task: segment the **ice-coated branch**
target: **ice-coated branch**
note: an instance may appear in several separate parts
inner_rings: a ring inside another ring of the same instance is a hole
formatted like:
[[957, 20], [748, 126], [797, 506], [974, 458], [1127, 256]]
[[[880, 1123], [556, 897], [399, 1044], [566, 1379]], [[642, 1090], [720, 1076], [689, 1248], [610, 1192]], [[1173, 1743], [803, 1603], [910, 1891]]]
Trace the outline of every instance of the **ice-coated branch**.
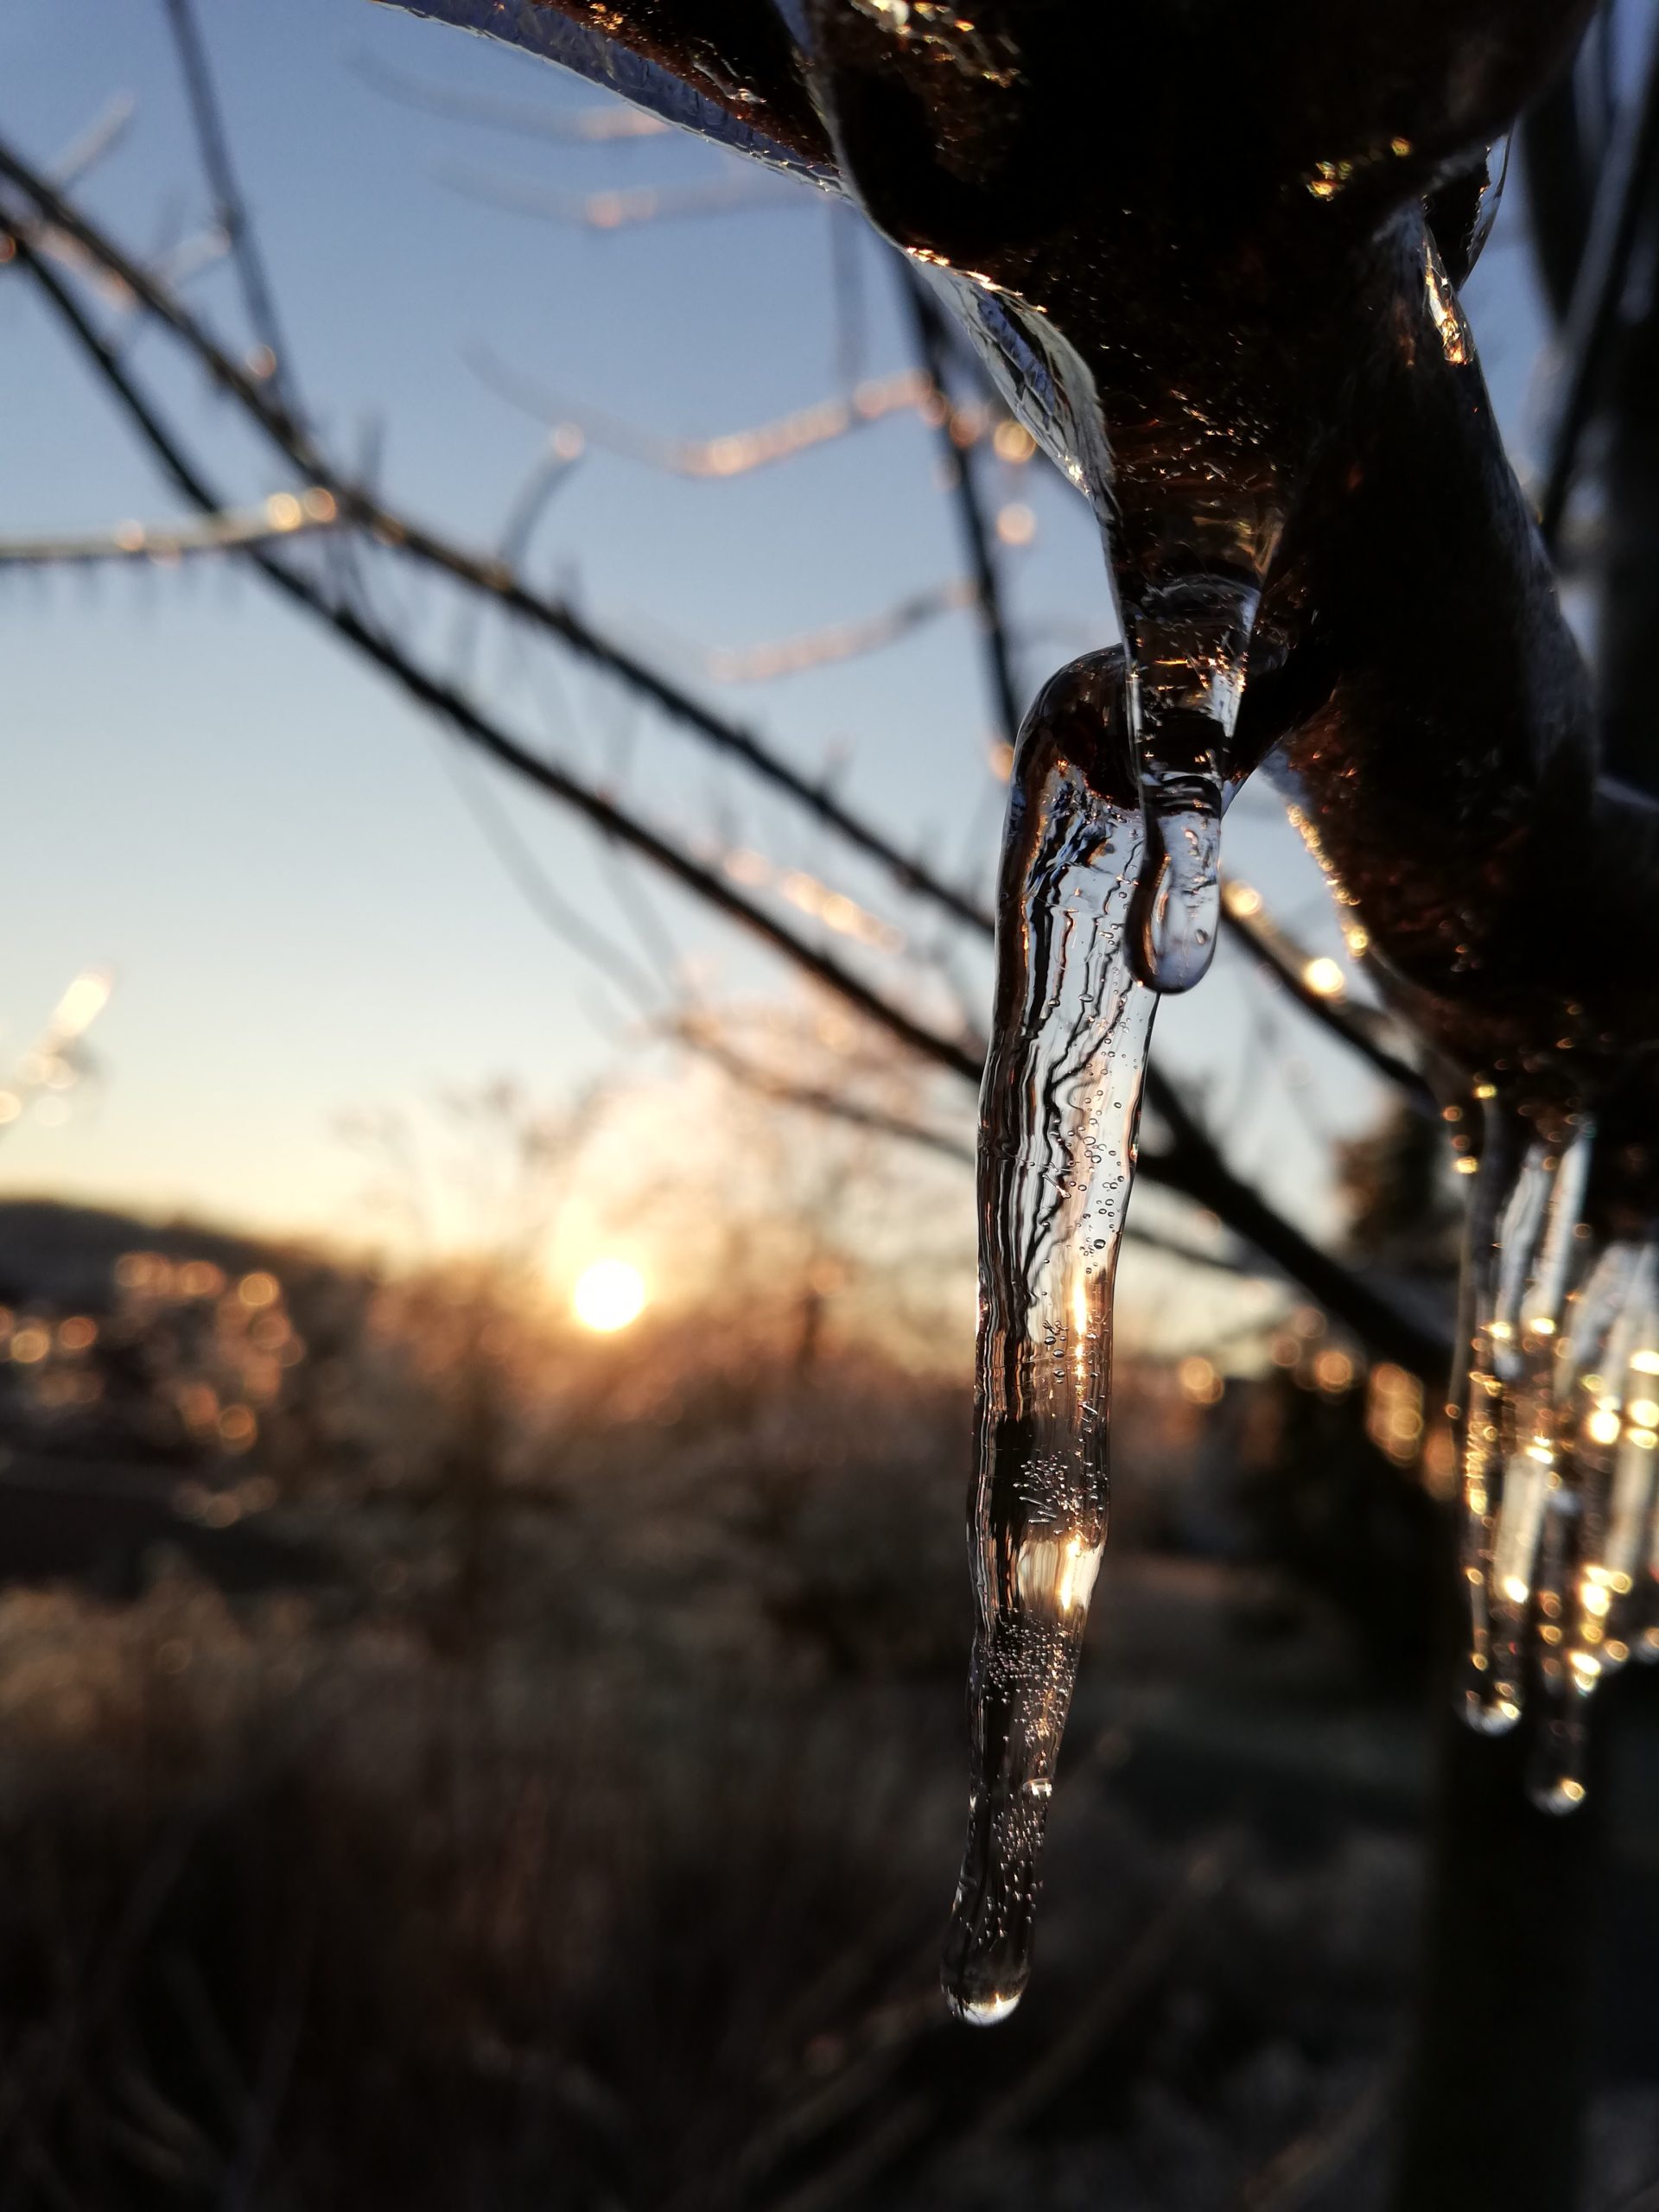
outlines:
[[976, 587], [965, 579], [912, 594], [874, 615], [834, 624], [753, 647], [715, 649], [704, 654], [703, 665], [711, 680], [726, 684], [759, 683], [881, 652], [945, 614], [977, 605]]
[[315, 485], [299, 494], [276, 493], [254, 507], [207, 514], [194, 521], [150, 523], [127, 520], [99, 531], [0, 538], [0, 569], [92, 566], [136, 562], [167, 564], [185, 557], [232, 553], [340, 527], [340, 516], [333, 494]]
[[918, 412], [930, 402], [933, 389], [931, 378], [918, 369], [860, 381], [852, 392], [810, 404], [769, 422], [702, 439], [676, 438], [630, 424], [583, 402], [565, 402], [481, 348], [471, 353], [471, 364], [490, 388], [556, 432], [571, 429], [607, 449], [668, 474], [694, 479], [728, 480], [788, 460], [899, 413]]

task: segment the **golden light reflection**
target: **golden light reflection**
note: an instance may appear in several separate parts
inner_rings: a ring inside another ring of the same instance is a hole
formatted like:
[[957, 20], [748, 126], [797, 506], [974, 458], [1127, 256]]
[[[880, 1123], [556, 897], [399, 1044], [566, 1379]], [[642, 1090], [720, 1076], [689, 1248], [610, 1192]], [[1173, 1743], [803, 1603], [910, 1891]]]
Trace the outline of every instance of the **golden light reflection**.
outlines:
[[1459, 303], [1431, 244], [1426, 250], [1425, 271], [1425, 290], [1430, 314], [1440, 340], [1446, 360], [1454, 365], [1465, 365], [1473, 359], [1472, 342]]
[[1087, 1606], [1102, 1561], [1103, 1547], [1075, 1533], [1068, 1537], [1047, 1536], [1027, 1539], [1020, 1548], [1014, 1573], [1021, 1601], [1033, 1607], [1067, 1617]]
[[647, 1299], [646, 1284], [639, 1268], [620, 1258], [607, 1257], [592, 1262], [577, 1280], [572, 1296], [572, 1309], [577, 1319], [585, 1327], [596, 1333], [614, 1333], [630, 1325], [642, 1313]]

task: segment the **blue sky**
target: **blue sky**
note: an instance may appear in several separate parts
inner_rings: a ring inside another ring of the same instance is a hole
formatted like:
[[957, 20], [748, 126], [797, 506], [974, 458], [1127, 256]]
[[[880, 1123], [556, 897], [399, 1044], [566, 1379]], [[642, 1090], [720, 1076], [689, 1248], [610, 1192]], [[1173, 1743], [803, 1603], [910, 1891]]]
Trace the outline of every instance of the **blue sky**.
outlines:
[[[109, 1079], [62, 1128], [15, 1128], [0, 1148], [0, 1190], [50, 1189], [279, 1227], [361, 1234], [362, 1163], [337, 1137], [338, 1117], [509, 1075], [548, 1100], [629, 1064], [637, 1050], [592, 976], [532, 916], [466, 809], [441, 741], [405, 705], [246, 577], [201, 569], [0, 587], [10, 787], [0, 840], [3, 1049], [24, 1046], [76, 969], [107, 961], [120, 985], [96, 1039]], [[834, 212], [805, 192], [778, 208], [596, 235], [462, 197], [446, 172], [465, 168], [527, 188], [698, 182], [726, 174], [714, 151], [678, 139], [575, 148], [432, 116], [386, 98], [359, 65], [574, 111], [595, 96], [528, 59], [361, 0], [199, 0], [244, 181], [290, 338], [290, 364], [321, 429], [347, 458], [378, 436], [388, 495], [474, 543], [493, 537], [545, 435], [470, 365], [481, 346], [547, 390], [666, 433], [703, 436], [769, 418], [831, 394], [844, 339], [833, 307]], [[696, 683], [701, 655], [869, 613], [960, 569], [928, 433], [905, 417], [772, 472], [691, 484], [590, 449], [562, 489], [535, 543], [532, 571]], [[807, 766], [844, 758], [848, 791], [946, 868], [989, 870], [998, 806], [972, 634], [957, 617], [878, 657], [756, 690], [709, 693]], [[16, 0], [0, 14], [0, 128], [40, 160], [66, 146], [117, 92], [137, 98], [134, 125], [86, 188], [95, 212], [142, 250], [206, 219], [159, 6], [136, 0]], [[499, 642], [480, 659], [486, 688], [514, 725], [668, 822], [725, 829], [877, 902], [871, 881], [810, 829], [766, 806], [604, 685], [543, 654], [532, 688]], [[86, 526], [178, 511], [20, 281], [0, 282], [0, 407], [10, 429], [0, 531]], [[498, 792], [553, 881], [632, 949], [642, 899], [711, 991], [750, 998], [783, 987], [779, 969], [683, 902], [601, 856], [579, 827], [505, 789]], [[1037, 543], [1006, 563], [1027, 683], [1110, 629], [1098, 552], [1080, 501], [1033, 467], [998, 486], [1037, 511]], [[1372, 1095], [1319, 1040], [1282, 1015], [1283, 1041], [1261, 1056], [1273, 1093], [1289, 1057], [1306, 1071], [1295, 1096], [1264, 1095], [1241, 1156], [1316, 1224], [1323, 1205], [1311, 1134], [1363, 1120]], [[289, 480], [154, 333], [135, 329], [131, 358], [245, 499]], [[1262, 1001], [1226, 965], [1194, 1002], [1165, 1010], [1160, 1042], [1169, 1065], [1230, 1095]], [[1505, 420], [1523, 423], [1537, 333], [1512, 226], [1497, 239], [1473, 308]], [[1249, 794], [1230, 828], [1230, 857], [1312, 941], [1332, 943], [1318, 885], [1265, 794]], [[867, 374], [909, 365], [882, 249], [853, 244]], [[384, 601], [442, 664], [450, 640], [451, 603], [412, 576]], [[194, 303], [245, 343], [227, 270], [195, 281]]]

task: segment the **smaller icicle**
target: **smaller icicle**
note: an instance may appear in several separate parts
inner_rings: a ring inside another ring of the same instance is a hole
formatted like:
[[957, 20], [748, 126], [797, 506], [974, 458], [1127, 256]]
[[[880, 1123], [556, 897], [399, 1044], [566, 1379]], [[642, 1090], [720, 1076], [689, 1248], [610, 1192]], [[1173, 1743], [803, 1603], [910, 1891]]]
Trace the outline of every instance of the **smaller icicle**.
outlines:
[[959, 2018], [986, 2025], [1011, 2012], [1027, 1981], [1042, 1838], [1091, 1593], [1106, 1540], [1112, 1283], [1132, 1179], [1143, 1071], [1155, 999], [1132, 972], [1125, 939], [1145, 850], [1145, 830], [1128, 749], [1122, 655], [1088, 655], [1051, 681], [1027, 717], [1018, 749], [999, 898], [996, 992], [992, 1043], [982, 1096], [979, 1187], [981, 1280], [976, 1460], [969, 1529], [977, 1623], [969, 1686], [972, 1768], [969, 1834], [944, 1958], [943, 1986]]
[[1471, 1726], [1484, 1733], [1503, 1733], [1519, 1719], [1519, 1704], [1495, 1691], [1493, 1671], [1495, 1651], [1491, 1595], [1493, 1545], [1502, 1483], [1502, 1385], [1497, 1374], [1495, 1338], [1502, 1227], [1509, 1205], [1517, 1156], [1516, 1127], [1507, 1114], [1495, 1108], [1488, 1113], [1479, 1169], [1467, 1223], [1460, 1306], [1460, 1338], [1469, 1354], [1459, 1391], [1462, 1446], [1460, 1560], [1467, 1630], [1462, 1694], [1463, 1716]]
[[[1528, 1147], [1503, 1211], [1497, 1237], [1495, 1300], [1486, 1333], [1489, 1365], [1471, 1391], [1472, 1427], [1477, 1396], [1485, 1400], [1481, 1425], [1491, 1541], [1484, 1698], [1476, 1724], [1495, 1732], [1515, 1724], [1525, 1701], [1529, 1626], [1535, 1614], [1556, 1634], [1539, 1640], [1545, 1658], [1560, 1640], [1562, 1516], [1572, 1506], [1569, 1476], [1558, 1446], [1557, 1357], [1591, 1156], [1592, 1134], [1587, 1127], [1575, 1130], [1563, 1147], [1536, 1139]], [[1544, 1675], [1547, 1693], [1555, 1678]]]
[[1535, 1701], [1528, 1790], [1545, 1811], [1569, 1813], [1584, 1801], [1587, 1711], [1595, 1691], [1634, 1655], [1659, 1656], [1659, 1268], [1651, 1229], [1599, 1245], [1587, 1217], [1594, 1126], [1581, 1117], [1562, 1140], [1527, 1139], [1523, 1123], [1494, 1108], [1473, 1211], [1465, 1281], [1465, 1334], [1471, 1353], [1464, 1425], [1464, 1573], [1471, 1609], [1465, 1718], [1487, 1733], [1514, 1726], [1529, 1691]]
[[1659, 1268], [1652, 1244], [1621, 1240], [1605, 1251], [1584, 1294], [1585, 1325], [1573, 1334], [1568, 1418], [1580, 1469], [1578, 1574], [1568, 1663], [1586, 1696], [1636, 1653], [1645, 1656], [1651, 1605], [1649, 1569], [1659, 1462]]

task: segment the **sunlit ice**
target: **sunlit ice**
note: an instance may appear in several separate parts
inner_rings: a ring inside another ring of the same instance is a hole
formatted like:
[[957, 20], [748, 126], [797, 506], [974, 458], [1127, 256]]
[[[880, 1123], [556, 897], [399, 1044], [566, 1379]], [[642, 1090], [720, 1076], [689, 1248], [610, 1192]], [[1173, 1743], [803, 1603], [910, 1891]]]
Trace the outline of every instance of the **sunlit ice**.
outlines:
[[585, 1327], [597, 1333], [613, 1333], [628, 1326], [640, 1316], [647, 1301], [647, 1285], [639, 1269], [630, 1262], [614, 1257], [601, 1257], [588, 1266], [576, 1281], [572, 1295], [572, 1307], [576, 1319]]

